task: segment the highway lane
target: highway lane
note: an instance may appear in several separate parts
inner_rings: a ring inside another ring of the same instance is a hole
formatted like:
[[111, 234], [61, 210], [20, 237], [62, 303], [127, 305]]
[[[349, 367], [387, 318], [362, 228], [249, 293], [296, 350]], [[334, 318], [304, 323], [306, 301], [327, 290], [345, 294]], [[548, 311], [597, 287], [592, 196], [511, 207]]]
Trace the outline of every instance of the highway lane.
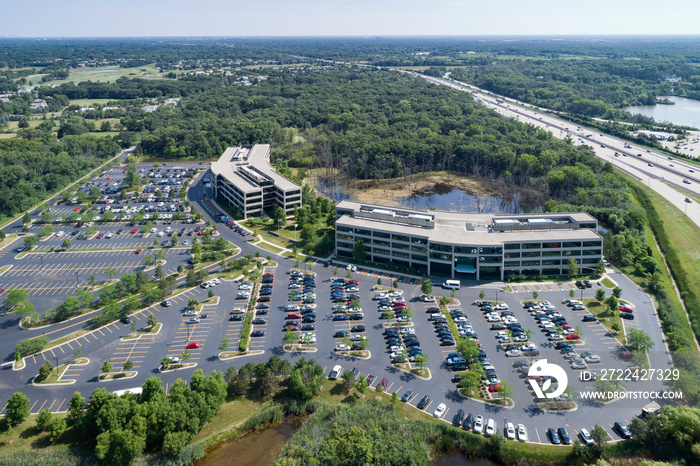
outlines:
[[[407, 71], [397, 70], [418, 76], [430, 82], [473, 94], [482, 104], [509, 118], [516, 118], [525, 123], [550, 131], [554, 137], [563, 140], [570, 137], [576, 145], [584, 144], [590, 147], [595, 155], [643, 182], [688, 215], [691, 220], [700, 226], [700, 205], [694, 202], [686, 203], [687, 192], [700, 196], [700, 166], [693, 164], [682, 158], [668, 156], [631, 143], [629, 148], [624, 148], [627, 142], [557, 118], [533, 106], [502, 97], [474, 86], [442, 78], [437, 78]], [[684, 183], [686, 179], [690, 184]], [[619, 154], [616, 158], [615, 151]]]

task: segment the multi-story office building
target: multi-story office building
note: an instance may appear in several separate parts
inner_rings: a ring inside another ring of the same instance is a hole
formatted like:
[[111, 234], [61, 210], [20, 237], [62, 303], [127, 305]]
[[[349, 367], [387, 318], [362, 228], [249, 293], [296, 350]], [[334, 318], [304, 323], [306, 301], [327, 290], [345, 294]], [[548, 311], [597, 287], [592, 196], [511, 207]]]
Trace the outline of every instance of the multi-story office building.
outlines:
[[264, 210], [279, 206], [283, 208], [287, 214], [292, 214], [295, 206], [300, 207], [302, 203], [301, 196], [301, 187], [275, 171], [269, 162], [270, 156], [270, 146], [266, 144], [227, 148], [217, 162], [212, 163], [211, 167], [213, 192], [232, 206], [240, 208], [245, 218], [262, 214]]
[[583, 273], [593, 272], [602, 258], [603, 239], [597, 232], [597, 220], [585, 213], [528, 214], [516, 215], [470, 214], [413, 210], [362, 204], [345, 200], [336, 206], [336, 255], [340, 257], [352, 257], [357, 243], [362, 240], [366, 260], [379, 263], [400, 265], [420, 275], [438, 274], [453, 278], [502, 280], [517, 275], [533, 276], [566, 274], [570, 258], [575, 259]]

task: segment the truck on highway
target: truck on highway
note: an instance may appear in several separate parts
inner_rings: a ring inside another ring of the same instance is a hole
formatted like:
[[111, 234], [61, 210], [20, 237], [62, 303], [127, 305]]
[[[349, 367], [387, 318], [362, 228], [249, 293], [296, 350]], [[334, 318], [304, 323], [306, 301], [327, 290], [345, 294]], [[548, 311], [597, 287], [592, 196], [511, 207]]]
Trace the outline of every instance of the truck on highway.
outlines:
[[504, 102], [504, 100], [502, 99], [497, 99], [497, 102], [503, 104]]

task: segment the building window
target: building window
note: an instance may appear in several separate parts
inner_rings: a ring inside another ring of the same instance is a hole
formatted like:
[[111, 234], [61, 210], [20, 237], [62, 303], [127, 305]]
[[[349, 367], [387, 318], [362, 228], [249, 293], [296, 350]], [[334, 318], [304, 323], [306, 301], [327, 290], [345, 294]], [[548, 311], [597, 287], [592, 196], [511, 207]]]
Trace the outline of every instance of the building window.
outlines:
[[340, 240], [345, 240], [352, 241], [354, 240], [352, 236], [350, 235], [345, 235], [338, 233], [337, 235], [337, 239]]
[[599, 247], [601, 246], [601, 242], [599, 241], [584, 241], [583, 243], [583, 247]]
[[520, 262], [518, 261], [506, 261], [504, 264], [505, 267], [518, 267], [520, 266]]
[[423, 245], [427, 245], [428, 243], [427, 239], [420, 238], [416, 237], [412, 237], [411, 240], [412, 243], [417, 244]]
[[382, 249], [378, 248], [374, 248], [373, 251], [374, 254], [386, 255], [388, 256], [390, 251]]
[[453, 252], [453, 246], [451, 245], [437, 244], [434, 243], [430, 245], [431, 250], [442, 252]]
[[508, 250], [520, 249], [520, 244], [516, 243], [512, 244], [505, 244], [504, 247], [507, 251]]
[[601, 251], [600, 249], [588, 250], [585, 249], [581, 252], [583, 252], [583, 255], [595, 255], [599, 256], [601, 255]]
[[373, 236], [381, 238], [385, 238], [388, 239], [392, 236], [388, 233], [386, 233], [378, 231], [374, 231], [373, 234]]
[[564, 242], [563, 245], [564, 248], [580, 248], [581, 246], [581, 242]]
[[372, 235], [370, 230], [359, 229], [355, 229], [355, 233], [358, 234], [367, 236], [371, 236]]
[[533, 252], [524, 252], [522, 253], [522, 257], [540, 257], [540, 253], [539, 251], [535, 251]]
[[405, 244], [393, 242], [391, 246], [395, 249], [408, 250], [410, 249], [410, 246]]
[[434, 259], [449, 261], [452, 261], [452, 255], [450, 254], [446, 254], [434, 252], [431, 252], [430, 255], [431, 258]]
[[395, 234], [391, 237], [395, 240], [407, 242], [410, 242], [410, 237], [403, 235], [399, 235]]
[[386, 247], [390, 247], [391, 245], [392, 244], [388, 241], [386, 241], [375, 239], [373, 240], [373, 244]]
[[412, 260], [417, 261], [423, 262], [427, 262], [427, 256], [412, 254]]
[[336, 230], [339, 232], [347, 232], [352, 233], [353, 231], [353, 229], [349, 227], [341, 226], [336, 226]]
[[521, 253], [519, 252], [510, 252], [504, 254], [504, 258], [508, 259], [509, 258], [519, 258], [521, 257]]
[[522, 246], [523, 249], [540, 249], [541, 247], [541, 243], [523, 243]]
[[355, 246], [351, 243], [346, 243], [342, 241], [338, 241], [337, 244], [338, 247], [343, 248], [353, 249], [354, 247]]
[[502, 254], [502, 248], [498, 247], [481, 247], [483, 248], [479, 248], [479, 253], [482, 254]]
[[543, 257], [560, 257], [561, 255], [561, 251], [543, 251], [542, 254]]
[[561, 243], [555, 242], [553, 243], [544, 243], [542, 244], [542, 248], [559, 248], [561, 247]]
[[478, 253], [478, 249], [474, 246], [455, 246], [454, 252], [456, 253], [465, 254], [475, 255]]
[[427, 248], [426, 247], [412, 246], [411, 247], [411, 251], [422, 252], [427, 252]]

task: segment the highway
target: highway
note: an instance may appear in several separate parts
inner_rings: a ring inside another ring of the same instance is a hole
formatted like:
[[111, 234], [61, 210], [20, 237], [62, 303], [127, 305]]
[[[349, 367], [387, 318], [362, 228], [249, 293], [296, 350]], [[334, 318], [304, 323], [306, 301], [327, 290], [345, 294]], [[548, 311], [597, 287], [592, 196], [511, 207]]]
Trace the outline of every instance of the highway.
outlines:
[[700, 166], [693, 164], [682, 158], [672, 157], [595, 131], [555, 117], [527, 104], [503, 97], [473, 86], [449, 79], [432, 77], [409, 71], [397, 70], [418, 76], [434, 84], [444, 85], [457, 90], [473, 93], [475, 99], [485, 106], [506, 117], [513, 118], [540, 128], [550, 131], [553, 136], [562, 140], [570, 137], [575, 145], [588, 145], [596, 156], [611, 163], [617, 168], [640, 180], [681, 210], [700, 227], [700, 205], [687, 197], [688, 192], [700, 197]]

